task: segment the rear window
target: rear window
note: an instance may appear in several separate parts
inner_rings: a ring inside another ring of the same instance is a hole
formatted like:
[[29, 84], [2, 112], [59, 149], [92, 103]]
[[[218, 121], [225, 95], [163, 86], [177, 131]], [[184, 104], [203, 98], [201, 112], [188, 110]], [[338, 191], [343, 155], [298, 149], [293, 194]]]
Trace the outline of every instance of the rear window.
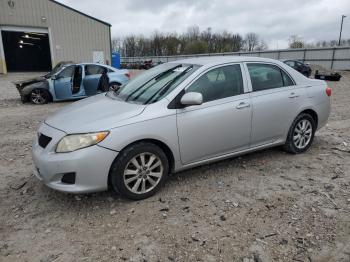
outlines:
[[105, 69], [104, 67], [96, 65], [86, 65], [85, 68], [85, 75], [97, 75], [102, 74], [102, 73]]

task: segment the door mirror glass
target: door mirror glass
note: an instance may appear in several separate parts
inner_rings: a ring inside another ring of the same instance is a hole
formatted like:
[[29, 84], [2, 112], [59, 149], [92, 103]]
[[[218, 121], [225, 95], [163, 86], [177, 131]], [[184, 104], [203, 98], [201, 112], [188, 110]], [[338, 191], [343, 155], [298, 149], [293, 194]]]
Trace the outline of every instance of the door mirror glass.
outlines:
[[181, 104], [185, 106], [200, 105], [203, 103], [203, 97], [201, 93], [195, 92], [191, 92], [184, 94], [181, 99]]

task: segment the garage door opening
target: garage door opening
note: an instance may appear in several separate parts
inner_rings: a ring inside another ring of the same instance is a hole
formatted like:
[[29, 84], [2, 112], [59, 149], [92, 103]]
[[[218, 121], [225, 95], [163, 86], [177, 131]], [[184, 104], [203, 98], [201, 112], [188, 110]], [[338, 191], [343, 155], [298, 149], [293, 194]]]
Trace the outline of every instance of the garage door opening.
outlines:
[[50, 48], [48, 34], [43, 33], [23, 32], [1, 31], [2, 35], [3, 44], [7, 69], [8, 72], [48, 71], [52, 70]]

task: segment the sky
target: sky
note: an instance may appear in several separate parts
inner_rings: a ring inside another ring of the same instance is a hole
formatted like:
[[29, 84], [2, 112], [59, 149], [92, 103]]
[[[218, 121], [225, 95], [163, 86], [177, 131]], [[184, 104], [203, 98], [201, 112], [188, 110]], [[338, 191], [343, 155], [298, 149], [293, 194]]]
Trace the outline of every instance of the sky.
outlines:
[[111, 0], [57, 0], [60, 2], [85, 13], [112, 24], [112, 37], [124, 37], [131, 34], [136, 35], [141, 34], [147, 37], [151, 35], [156, 31], [168, 33], [176, 32], [180, 33], [185, 32], [189, 26], [198, 25], [201, 31], [211, 26], [213, 32], [221, 32], [225, 30], [234, 33], [239, 33], [243, 35], [249, 32], [255, 32], [267, 43], [270, 49], [283, 48], [288, 47], [288, 39], [290, 35], [297, 35], [309, 43], [321, 40], [331, 40], [339, 38], [341, 15], [348, 15], [344, 20], [342, 39], [350, 38], [350, 0], [218, 0]]

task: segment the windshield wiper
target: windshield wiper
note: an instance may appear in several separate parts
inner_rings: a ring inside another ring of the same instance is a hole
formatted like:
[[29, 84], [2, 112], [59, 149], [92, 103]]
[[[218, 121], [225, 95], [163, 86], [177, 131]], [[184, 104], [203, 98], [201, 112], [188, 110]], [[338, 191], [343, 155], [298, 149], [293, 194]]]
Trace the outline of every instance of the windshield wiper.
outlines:
[[180, 67], [182, 67], [182, 64], [180, 64], [167, 70], [159, 74], [155, 77], [154, 76], [154, 80], [157, 80], [168, 73]]
[[[176, 69], [177, 68], [182, 67], [182, 65], [180, 64], [178, 65], [177, 65], [167, 70], [160, 73], [154, 77], [147, 81], [139, 87], [129, 95], [127, 97], [125, 100], [126, 101], [128, 101], [131, 97], [132, 96], [137, 92], [143, 87], [153, 80], [156, 80], [168, 73]], [[134, 100], [137, 98], [132, 99]], [[143, 90], [142, 94], [144, 92]]]
[[173, 83], [177, 80], [183, 76], [193, 68], [193, 65], [191, 65], [175, 77], [167, 82], [164, 86], [152, 95], [144, 104], [146, 104], [150, 103], [153, 99], [155, 100], [157, 99], [166, 93]]

